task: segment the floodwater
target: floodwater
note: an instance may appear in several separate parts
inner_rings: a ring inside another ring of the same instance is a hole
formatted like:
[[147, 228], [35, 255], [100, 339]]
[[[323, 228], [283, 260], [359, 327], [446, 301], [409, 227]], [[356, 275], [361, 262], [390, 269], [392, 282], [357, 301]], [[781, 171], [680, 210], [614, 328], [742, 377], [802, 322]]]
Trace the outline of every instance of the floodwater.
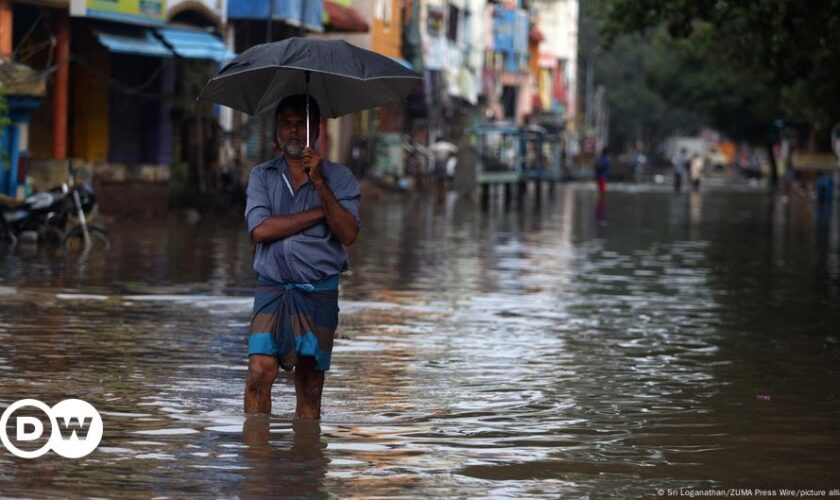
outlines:
[[485, 212], [465, 199], [368, 201], [364, 208], [362, 236], [350, 250], [352, 271], [342, 278], [341, 322], [324, 395], [322, 422], [292, 422], [294, 392], [291, 379], [283, 374], [273, 388], [274, 415], [246, 418], [241, 411], [246, 363], [246, 333], [254, 281], [246, 232], [238, 220], [210, 215], [195, 223], [175, 215], [163, 220], [112, 220], [112, 251], [83, 260], [31, 248], [0, 254], [0, 408], [25, 397], [52, 404], [71, 396], [91, 402], [103, 416], [105, 435], [98, 449], [83, 459], [63, 459], [51, 453], [34, 460], [17, 459], [0, 447], [0, 492], [3, 496], [238, 497], [458, 496], [637, 497], [670, 488], [840, 488], [840, 250], [837, 213], [826, 223], [807, 196], [773, 197], [758, 189], [718, 189], [682, 196], [655, 187], [613, 188], [602, 204], [588, 187], [567, 186], [521, 208], [495, 203]]

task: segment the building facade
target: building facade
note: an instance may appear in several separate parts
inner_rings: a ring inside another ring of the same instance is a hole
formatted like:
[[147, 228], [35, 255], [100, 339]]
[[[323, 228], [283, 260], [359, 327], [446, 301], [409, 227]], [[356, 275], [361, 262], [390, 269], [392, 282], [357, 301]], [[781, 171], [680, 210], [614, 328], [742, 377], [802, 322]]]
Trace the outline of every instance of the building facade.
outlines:
[[[42, 83], [38, 95], [14, 101], [28, 110], [15, 115], [20, 125], [12, 131], [18, 154], [16, 178], [34, 177], [38, 189], [48, 189], [66, 180], [68, 159], [91, 173], [98, 184], [103, 210], [113, 212], [133, 211], [142, 206], [158, 211], [166, 208], [170, 189], [176, 186], [199, 194], [217, 189], [224, 175], [242, 178], [248, 167], [275, 155], [272, 117], [250, 117], [216, 105], [194, 102], [203, 85], [228, 59], [254, 45], [295, 36], [337, 37], [390, 57], [418, 72], [425, 79], [407, 101], [321, 123], [320, 152], [331, 159], [359, 166], [383, 157], [381, 168], [402, 176], [405, 139], [427, 146], [439, 140], [457, 143], [467, 128], [480, 122], [503, 121], [515, 124], [551, 122], [572, 128], [577, 108], [577, 0], [217, 0], [150, 0], [142, 2], [83, 0], [0, 0], [0, 54], [5, 61], [29, 67]], [[15, 83], [1, 80], [5, 88]]]

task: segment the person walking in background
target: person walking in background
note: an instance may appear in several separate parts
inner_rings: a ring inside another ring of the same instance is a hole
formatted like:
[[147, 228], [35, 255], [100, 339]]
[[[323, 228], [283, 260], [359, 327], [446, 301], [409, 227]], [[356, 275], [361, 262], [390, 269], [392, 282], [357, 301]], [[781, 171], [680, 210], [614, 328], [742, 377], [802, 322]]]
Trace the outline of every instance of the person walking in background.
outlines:
[[674, 188], [675, 192], [680, 192], [684, 175], [685, 175], [687, 167], [688, 159], [686, 148], [682, 147], [679, 151], [672, 159], [674, 183]]
[[647, 162], [647, 156], [643, 152], [639, 151], [634, 157], [633, 164], [633, 183], [640, 183], [642, 179], [645, 174]]
[[599, 195], [603, 196], [606, 191], [606, 186], [608, 175], [611, 165], [611, 160], [608, 149], [609, 148], [604, 147], [596, 163], [595, 174], [595, 178], [598, 187]]
[[692, 157], [689, 166], [689, 172], [692, 190], [697, 191], [699, 190], [704, 171], [704, 158], [699, 154], [695, 153]]

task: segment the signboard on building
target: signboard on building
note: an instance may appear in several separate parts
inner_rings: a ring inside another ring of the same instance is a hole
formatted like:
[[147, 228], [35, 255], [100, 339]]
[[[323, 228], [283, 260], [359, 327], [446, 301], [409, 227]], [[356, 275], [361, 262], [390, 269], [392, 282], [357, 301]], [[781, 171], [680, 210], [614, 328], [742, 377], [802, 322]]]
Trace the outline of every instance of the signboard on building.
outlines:
[[70, 0], [70, 15], [76, 17], [87, 17], [134, 24], [149, 25], [164, 25], [166, 21], [166, 0]]

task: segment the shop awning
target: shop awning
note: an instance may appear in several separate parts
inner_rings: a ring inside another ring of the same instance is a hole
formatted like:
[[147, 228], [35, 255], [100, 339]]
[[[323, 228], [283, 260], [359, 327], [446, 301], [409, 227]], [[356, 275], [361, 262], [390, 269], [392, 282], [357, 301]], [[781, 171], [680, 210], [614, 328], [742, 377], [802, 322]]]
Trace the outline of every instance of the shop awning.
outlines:
[[118, 28], [95, 28], [93, 31], [100, 43], [107, 48], [110, 52], [126, 54], [139, 55], [155, 57], [173, 57], [172, 51], [157, 38], [154, 35], [149, 29], [133, 27], [120, 27]]
[[369, 31], [369, 25], [358, 11], [349, 5], [345, 5], [334, 0], [324, 0], [324, 24], [327, 31], [356, 32], [365, 32]]
[[186, 58], [205, 59], [221, 62], [227, 61], [237, 56], [223, 42], [219, 37], [206, 31], [182, 28], [168, 28], [156, 29], [158, 34], [162, 39], [178, 56]]

